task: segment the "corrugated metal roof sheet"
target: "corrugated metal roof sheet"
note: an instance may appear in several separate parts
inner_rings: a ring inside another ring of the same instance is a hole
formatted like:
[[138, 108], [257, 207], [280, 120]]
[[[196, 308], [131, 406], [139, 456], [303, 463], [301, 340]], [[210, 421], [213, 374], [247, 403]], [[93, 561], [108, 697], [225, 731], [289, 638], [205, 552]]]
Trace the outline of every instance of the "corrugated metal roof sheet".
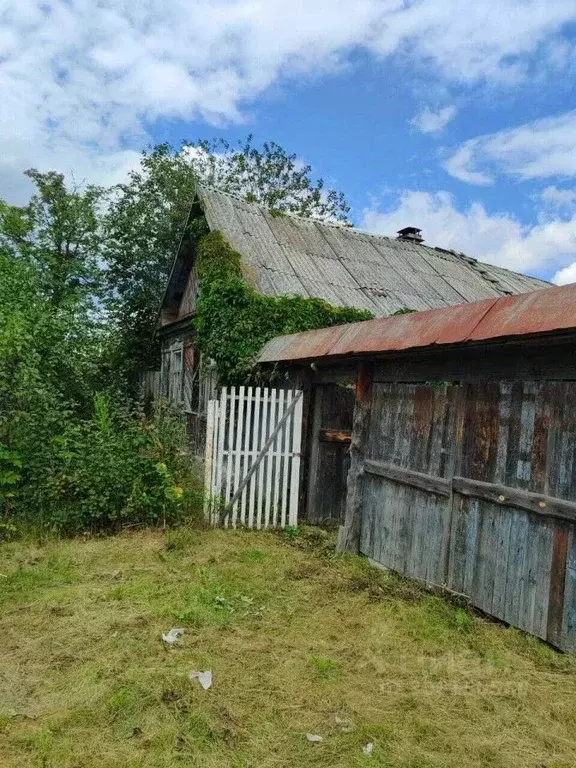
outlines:
[[243, 257], [250, 270], [252, 284], [265, 294], [274, 296], [287, 295], [312, 296], [345, 306], [369, 309], [379, 317], [401, 309], [422, 310], [533, 290], [549, 285], [542, 281], [478, 262], [462, 254], [357, 231], [351, 228], [290, 216], [275, 216], [256, 204], [247, 203], [216, 190], [198, 188], [210, 229], [221, 231], [227, 240]]
[[459, 344], [567, 331], [576, 331], [576, 284], [550, 288], [520, 295], [495, 298], [472, 303], [333, 327], [275, 338], [265, 345], [259, 359], [261, 363], [283, 362], [324, 358], [388, 353], [441, 345]]

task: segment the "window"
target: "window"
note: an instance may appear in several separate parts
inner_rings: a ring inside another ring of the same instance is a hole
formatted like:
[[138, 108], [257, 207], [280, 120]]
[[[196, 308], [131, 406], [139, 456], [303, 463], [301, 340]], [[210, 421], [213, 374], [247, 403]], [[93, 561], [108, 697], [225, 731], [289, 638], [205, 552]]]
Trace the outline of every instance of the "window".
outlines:
[[176, 342], [163, 351], [161, 363], [161, 394], [174, 404], [188, 413], [201, 414], [206, 414], [208, 400], [216, 396], [217, 380], [215, 365], [212, 361], [203, 359], [194, 348], [193, 343]]
[[176, 405], [181, 405], [183, 400], [184, 356], [184, 347], [182, 342], [175, 342], [167, 350], [163, 350], [161, 364], [161, 392], [169, 401]]

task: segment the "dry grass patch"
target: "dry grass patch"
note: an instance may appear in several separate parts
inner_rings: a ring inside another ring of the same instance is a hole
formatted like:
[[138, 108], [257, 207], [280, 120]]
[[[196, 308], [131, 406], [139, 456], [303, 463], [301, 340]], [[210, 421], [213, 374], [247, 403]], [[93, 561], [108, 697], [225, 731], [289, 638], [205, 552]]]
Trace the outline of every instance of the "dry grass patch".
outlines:
[[[360, 558], [334, 558], [327, 538], [317, 532], [291, 538], [262, 533], [179, 530], [166, 533], [149, 532], [102, 539], [59, 541], [42, 545], [15, 543], [0, 546], [0, 766], [54, 768], [102, 768], [196, 766], [207, 768], [353, 767], [367, 764], [392, 768], [453, 768], [521, 766], [525, 768], [572, 768], [576, 763], [576, 659], [558, 654], [541, 643], [426, 594], [406, 580], [373, 570]], [[207, 692], [187, 678], [188, 671], [212, 668], [215, 685]], [[166, 649], [160, 634], [175, 625], [186, 629], [178, 648]], [[375, 744], [372, 757], [363, 756], [362, 747], [370, 740]], [[321, 744], [308, 743], [305, 733], [321, 734]]]

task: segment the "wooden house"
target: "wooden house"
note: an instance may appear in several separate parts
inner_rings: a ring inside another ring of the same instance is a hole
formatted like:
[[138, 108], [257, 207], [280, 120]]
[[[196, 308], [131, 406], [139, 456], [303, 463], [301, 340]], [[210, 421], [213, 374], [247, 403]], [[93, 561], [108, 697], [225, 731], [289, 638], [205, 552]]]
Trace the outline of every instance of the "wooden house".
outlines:
[[[297, 296], [321, 298], [333, 305], [369, 310], [377, 317], [389, 316], [401, 310], [426, 310], [531, 291], [549, 286], [546, 282], [479, 261], [462, 253], [424, 244], [419, 228], [407, 227], [393, 237], [371, 234], [350, 227], [287, 215], [273, 215], [260, 205], [246, 202], [217, 190], [199, 187], [190, 211], [190, 221], [203, 216], [210, 231], [220, 231], [228, 243], [241, 254], [245, 278], [255, 289], [268, 296]], [[188, 413], [190, 424], [205, 412], [206, 402], [216, 387], [216, 378], [209, 361], [201, 360], [195, 349], [193, 324], [198, 288], [194, 244], [183, 238], [174, 262], [159, 314], [158, 330], [162, 349], [160, 392]]]

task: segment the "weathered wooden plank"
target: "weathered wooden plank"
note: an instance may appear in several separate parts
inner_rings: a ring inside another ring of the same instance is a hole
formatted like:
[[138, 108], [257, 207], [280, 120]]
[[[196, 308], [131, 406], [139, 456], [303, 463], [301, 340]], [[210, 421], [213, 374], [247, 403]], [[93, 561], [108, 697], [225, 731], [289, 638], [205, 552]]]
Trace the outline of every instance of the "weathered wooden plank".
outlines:
[[[442, 553], [442, 542], [439, 536], [440, 532], [437, 527], [438, 519], [438, 504], [444, 502], [444, 497], [440, 497], [435, 495], [425, 494], [422, 506], [424, 516], [422, 528], [424, 536], [422, 556], [422, 564], [426, 582], [436, 582], [438, 575], [438, 560]], [[418, 492], [418, 495], [424, 496], [424, 493]]]
[[348, 477], [348, 490], [345, 520], [344, 524], [340, 529], [338, 544], [338, 550], [357, 554], [359, 547], [362, 511], [362, 484], [363, 466], [370, 420], [370, 412], [372, 397], [372, 383], [373, 365], [369, 363], [364, 363], [359, 366], [357, 375], [353, 430], [353, 436], [350, 448], [351, 458], [351, 464]]
[[464, 495], [506, 506], [518, 508], [543, 517], [550, 517], [571, 522], [576, 522], [576, 502], [533, 493], [515, 488], [494, 483], [488, 483], [462, 477], [455, 477], [452, 482], [453, 487], [456, 492]]
[[314, 385], [311, 404], [311, 421], [312, 423], [310, 431], [312, 436], [309, 448], [309, 468], [308, 472], [309, 484], [306, 507], [306, 520], [311, 523], [318, 522], [318, 484], [321, 478], [319, 470], [320, 456], [320, 445], [317, 439], [321, 426], [322, 414], [322, 401], [327, 387]]
[[552, 562], [550, 572], [550, 585], [547, 624], [547, 640], [555, 645], [560, 644], [562, 639], [562, 631], [565, 600], [565, 588], [570, 528], [564, 523], [557, 523], [554, 533], [553, 544]]
[[366, 556], [376, 560], [374, 549], [374, 532], [376, 512], [380, 502], [380, 492], [379, 483], [373, 478], [366, 476], [364, 481], [363, 496], [363, 505], [364, 503], [362, 518], [360, 544], [360, 552]]
[[379, 476], [399, 483], [442, 496], [449, 497], [450, 493], [450, 482], [446, 479], [399, 467], [372, 460], [366, 460], [364, 463], [364, 471], [370, 474]]
[[467, 538], [467, 512], [470, 498], [455, 494], [450, 499], [451, 515], [450, 555], [449, 555], [446, 581], [449, 588], [460, 593], [464, 593], [464, 580], [466, 564]]
[[476, 568], [478, 567], [478, 559], [477, 555], [478, 545], [478, 538], [480, 523], [479, 503], [477, 499], [470, 498], [466, 510], [466, 528], [465, 561], [463, 579], [463, 592], [474, 600], [475, 596], [474, 591], [474, 581]]
[[534, 587], [531, 591], [531, 632], [542, 639], [546, 639], [550, 581], [549, 576], [552, 565], [553, 541], [555, 520], [544, 520], [536, 519], [535, 524], [537, 545], [534, 549], [533, 573]]
[[298, 493], [300, 469], [301, 451], [301, 440], [302, 434], [301, 430], [302, 414], [302, 398], [297, 396], [297, 400], [291, 422], [292, 442], [291, 473], [290, 488], [289, 525], [296, 526], [298, 521]]
[[510, 545], [510, 533], [512, 521], [512, 517], [505, 509], [500, 509], [498, 521], [496, 526], [494, 548], [494, 578], [491, 605], [487, 612], [500, 619], [504, 619], [508, 565], [508, 557]]
[[496, 538], [496, 528], [497, 522], [495, 517], [501, 510], [493, 510], [493, 505], [482, 501], [478, 501], [478, 530], [472, 590], [475, 604], [482, 610], [488, 613], [491, 609], [495, 570], [494, 553], [494, 546]]
[[525, 628], [521, 623], [521, 604], [525, 578], [524, 564], [529, 530], [529, 517], [523, 511], [515, 510], [511, 512], [512, 518], [509, 546], [504, 618], [507, 622], [523, 629]]
[[561, 647], [567, 651], [576, 651], [576, 532], [573, 527], [570, 532], [568, 547], [568, 552], [566, 568], [564, 611], [561, 642]]
[[520, 427], [516, 473], [514, 484], [515, 486], [529, 490], [532, 486], [532, 467], [531, 462], [536, 412], [536, 383], [527, 381], [522, 383], [522, 403], [520, 419]]

